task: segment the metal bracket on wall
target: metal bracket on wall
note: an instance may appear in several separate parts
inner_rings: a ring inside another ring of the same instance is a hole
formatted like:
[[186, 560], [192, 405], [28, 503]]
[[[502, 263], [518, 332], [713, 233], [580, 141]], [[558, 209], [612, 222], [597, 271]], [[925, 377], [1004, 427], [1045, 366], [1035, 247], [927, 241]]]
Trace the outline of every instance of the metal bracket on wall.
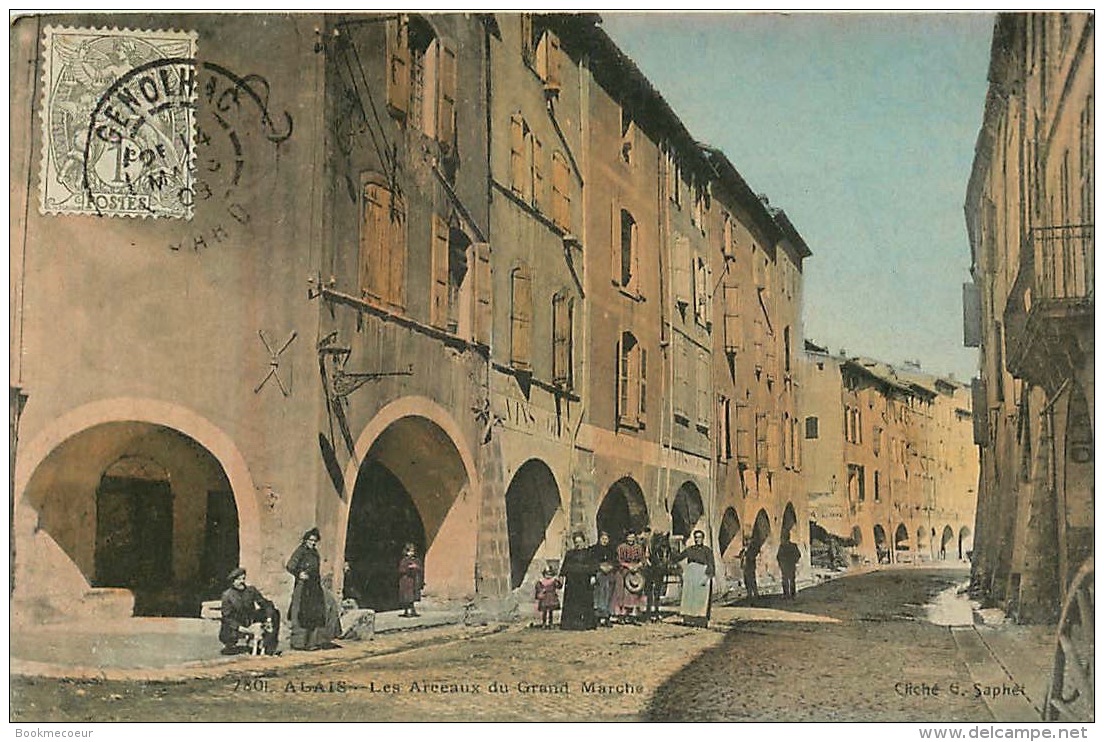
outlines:
[[280, 356], [291, 344], [297, 337], [297, 332], [293, 331], [286, 341], [276, 350], [264, 331], [259, 329], [258, 334], [270, 354], [269, 371], [253, 391], [258, 394], [271, 378], [275, 378], [277, 384], [285, 397], [290, 396], [290, 379], [286, 387], [279, 374]]

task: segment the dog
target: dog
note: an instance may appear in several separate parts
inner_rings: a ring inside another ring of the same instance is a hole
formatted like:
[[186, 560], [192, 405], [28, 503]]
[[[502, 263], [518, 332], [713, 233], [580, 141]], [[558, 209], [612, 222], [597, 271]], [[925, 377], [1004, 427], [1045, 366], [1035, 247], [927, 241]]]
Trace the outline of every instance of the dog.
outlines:
[[256, 656], [269, 655], [269, 647], [274, 646], [274, 627], [272, 618], [267, 618], [262, 622], [256, 622], [252, 624], [244, 629], [250, 654]]

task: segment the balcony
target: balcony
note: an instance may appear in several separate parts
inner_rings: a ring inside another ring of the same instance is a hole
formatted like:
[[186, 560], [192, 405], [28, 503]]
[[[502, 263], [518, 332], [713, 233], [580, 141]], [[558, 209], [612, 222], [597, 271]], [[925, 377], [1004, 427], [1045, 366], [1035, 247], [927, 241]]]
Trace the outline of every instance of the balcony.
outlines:
[[1080, 364], [1084, 340], [1091, 341], [1093, 330], [1095, 282], [1094, 269], [1094, 232], [1092, 224], [1032, 228], [1027, 234], [1021, 255], [1021, 264], [1004, 313], [1006, 364], [1011, 373], [1032, 383], [1050, 387], [1056, 385]]

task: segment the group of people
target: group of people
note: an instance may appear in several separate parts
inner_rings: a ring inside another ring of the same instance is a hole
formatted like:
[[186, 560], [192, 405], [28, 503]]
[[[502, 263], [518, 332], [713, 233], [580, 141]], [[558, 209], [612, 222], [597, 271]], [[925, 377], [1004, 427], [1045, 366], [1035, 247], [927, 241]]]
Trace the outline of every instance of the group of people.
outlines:
[[[342, 635], [339, 603], [321, 574], [321, 558], [318, 552], [320, 533], [316, 527], [305, 533], [285, 566], [295, 580], [287, 616], [290, 625], [290, 646], [297, 651], [336, 648], [334, 640]], [[221, 619], [219, 636], [223, 654], [238, 654], [249, 649], [244, 643], [257, 636], [264, 654], [277, 654], [281, 612], [255, 587], [247, 584], [245, 570], [239, 566], [228, 575], [230, 586], [221, 595]], [[414, 606], [420, 600], [424, 582], [424, 567], [413, 544], [406, 544], [398, 568], [399, 603], [405, 617], [418, 616]]]
[[[788, 599], [796, 599], [796, 570], [801, 558], [800, 548], [791, 541], [788, 533], [783, 533], [782, 541], [776, 553], [776, 557], [782, 577], [783, 596]], [[762, 540], [751, 539], [737, 555], [740, 560], [746, 594], [750, 600], [760, 596], [757, 581], [758, 558], [762, 547]]]
[[687, 624], [704, 626], [708, 623], [712, 582], [715, 572], [712, 550], [704, 544], [704, 531], [693, 532], [693, 545], [675, 553], [670, 552], [665, 535], [652, 536], [647, 529], [640, 538], [635, 531], [627, 532], [622, 543], [614, 547], [607, 531], [600, 532], [598, 542], [589, 547], [582, 533], [573, 534], [573, 547], [565, 554], [558, 577], [549, 568], [537, 584], [535, 594], [544, 627], [553, 625], [553, 611], [560, 606], [556, 589], [562, 584], [564, 592], [560, 626], [568, 630], [586, 630], [618, 623], [638, 623], [642, 620], [659, 621], [660, 602], [665, 591], [667, 575], [672, 566], [684, 561], [680, 613]]

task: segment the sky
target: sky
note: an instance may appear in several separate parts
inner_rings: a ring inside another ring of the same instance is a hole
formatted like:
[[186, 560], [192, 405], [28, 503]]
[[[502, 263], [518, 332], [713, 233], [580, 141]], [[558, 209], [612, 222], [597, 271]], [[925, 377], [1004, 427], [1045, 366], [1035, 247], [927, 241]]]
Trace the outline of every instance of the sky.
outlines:
[[969, 279], [970, 253], [962, 208], [985, 103], [993, 15], [956, 13], [920, 14], [603, 14], [603, 27], [654, 84], [697, 139], [722, 149], [755, 191], [785, 210], [814, 253], [804, 266], [804, 337], [836, 352], [873, 357], [897, 365], [918, 359], [924, 371], [967, 380], [977, 373], [977, 350], [962, 347], [961, 285]]

